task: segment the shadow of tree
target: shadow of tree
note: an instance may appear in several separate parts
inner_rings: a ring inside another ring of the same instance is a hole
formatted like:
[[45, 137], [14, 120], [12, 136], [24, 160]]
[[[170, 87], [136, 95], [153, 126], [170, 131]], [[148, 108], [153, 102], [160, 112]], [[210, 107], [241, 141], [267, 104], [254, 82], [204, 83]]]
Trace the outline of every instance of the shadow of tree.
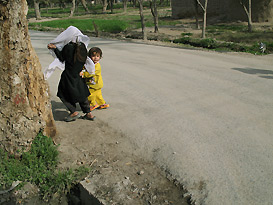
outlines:
[[247, 74], [256, 75], [259, 77], [267, 79], [273, 79], [273, 71], [271, 70], [258, 69], [252, 68], [233, 68], [231, 69], [236, 70]]

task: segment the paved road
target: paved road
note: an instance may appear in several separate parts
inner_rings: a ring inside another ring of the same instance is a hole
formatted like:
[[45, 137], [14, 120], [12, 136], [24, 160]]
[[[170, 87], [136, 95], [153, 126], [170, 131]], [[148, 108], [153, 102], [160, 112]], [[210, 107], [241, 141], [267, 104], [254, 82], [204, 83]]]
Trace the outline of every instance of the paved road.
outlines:
[[[273, 204], [273, 78], [273, 56], [257, 56], [246, 54], [228, 54], [148, 45], [96, 38], [92, 38], [90, 46], [100, 46], [104, 53], [101, 61], [104, 83], [103, 96], [112, 107], [106, 112], [97, 112], [97, 116], [132, 140], [144, 156], [153, 160], [166, 169], [185, 185], [198, 203], [210, 204]], [[44, 69], [53, 60], [46, 48], [46, 44], [58, 34], [52, 33], [31, 32], [32, 42]], [[56, 86], [60, 72], [56, 72], [49, 80], [53, 99], [56, 100]]]

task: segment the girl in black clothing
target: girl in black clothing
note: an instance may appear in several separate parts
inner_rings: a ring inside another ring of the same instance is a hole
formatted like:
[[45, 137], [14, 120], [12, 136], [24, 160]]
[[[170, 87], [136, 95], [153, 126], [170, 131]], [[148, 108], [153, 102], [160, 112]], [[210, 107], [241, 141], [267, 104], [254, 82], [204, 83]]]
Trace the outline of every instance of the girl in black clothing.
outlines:
[[65, 69], [62, 73], [58, 88], [57, 96], [58, 96], [68, 109], [70, 111], [70, 115], [64, 119], [68, 122], [73, 121], [80, 117], [80, 114], [76, 110], [76, 103], [79, 103], [82, 110], [86, 115], [82, 118], [90, 120], [94, 120], [95, 116], [91, 115], [90, 106], [87, 98], [90, 94], [87, 86], [84, 80], [80, 77], [79, 73], [81, 72], [84, 65], [86, 61], [87, 55], [87, 50], [85, 44], [81, 42], [77, 43], [70, 42], [65, 45], [61, 51], [52, 43], [48, 44], [48, 49], [53, 49], [53, 50], [57, 57], [60, 61], [65, 63]]

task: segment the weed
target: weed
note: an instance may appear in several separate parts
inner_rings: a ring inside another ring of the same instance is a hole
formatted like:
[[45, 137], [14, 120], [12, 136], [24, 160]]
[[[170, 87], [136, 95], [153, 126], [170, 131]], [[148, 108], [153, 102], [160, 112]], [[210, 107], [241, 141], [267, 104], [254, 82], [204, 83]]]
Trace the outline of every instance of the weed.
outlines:
[[181, 33], [181, 34], [183, 37], [188, 36], [192, 36], [193, 34], [188, 32], [186, 33]]
[[[200, 47], [209, 49], [213, 49], [219, 51], [219, 50], [224, 51], [225, 51], [246, 52], [256, 54], [262, 54], [259, 48], [258, 44], [254, 44], [250, 46], [245, 44], [236, 43], [232, 42], [218, 41], [214, 39], [206, 38], [208, 39], [203, 39], [187, 37], [181, 37], [183, 38], [176, 39], [173, 41], [174, 43], [187, 44], [191, 45], [195, 47]], [[271, 49], [272, 44], [268, 44]]]
[[88, 173], [89, 169], [85, 167], [81, 167], [77, 169], [73, 170], [70, 169], [66, 170], [57, 170], [58, 159], [58, 155], [57, 146], [54, 145], [51, 138], [45, 136], [40, 132], [33, 141], [31, 147], [29, 151], [23, 153], [21, 159], [15, 159], [13, 156], [9, 156], [7, 153], [0, 149], [0, 158], [1, 162], [0, 167], [0, 189], [7, 189], [11, 186], [12, 182], [18, 180], [24, 182], [29, 182], [35, 184], [39, 189], [41, 198], [45, 200], [49, 200], [53, 194], [58, 193], [62, 193], [66, 194], [80, 179]]

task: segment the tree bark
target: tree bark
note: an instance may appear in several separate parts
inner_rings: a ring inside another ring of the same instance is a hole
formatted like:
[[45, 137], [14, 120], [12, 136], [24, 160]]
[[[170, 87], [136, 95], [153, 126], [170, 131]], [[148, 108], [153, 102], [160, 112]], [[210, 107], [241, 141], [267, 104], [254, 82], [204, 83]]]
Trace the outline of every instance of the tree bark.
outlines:
[[107, 0], [103, 0], [103, 4], [102, 13], [106, 13], [107, 7]]
[[248, 14], [248, 31], [251, 32], [252, 32], [252, 3], [251, 5], [252, 1], [251, 3], [252, 0], [247, 1], [249, 2], [249, 6], [248, 9], [249, 7]]
[[147, 36], [146, 33], [144, 17], [143, 10], [143, 0], [138, 0], [139, 4], [139, 9], [141, 21], [142, 29], [142, 36], [143, 40], [147, 40]]
[[207, 15], [207, 10], [208, 0], [206, 0], [204, 1], [204, 5], [203, 6], [201, 2], [200, 4], [200, 0], [197, 0], [198, 3], [201, 7], [203, 11], [203, 21], [202, 34], [202, 38], [205, 38], [206, 34], [206, 22], [207, 20], [206, 21]]
[[199, 29], [200, 29], [200, 27], [198, 17], [198, 4], [197, 0], [193, 0], [194, 4], [195, 12], [196, 28]]
[[123, 12], [126, 13], [127, 13], [127, 6], [128, 0], [123, 0]]
[[95, 22], [93, 20], [93, 24], [96, 35], [96, 37], [99, 37], [99, 31], [97, 26]]
[[110, 8], [112, 15], [113, 13], [113, 5], [114, 1], [113, 3], [114, 0], [110, 0]]
[[76, 4], [75, 0], [72, 0], [72, 6], [70, 12], [70, 16], [68, 17], [73, 17], [75, 10]]
[[205, 38], [206, 36], [206, 29], [207, 15], [207, 9], [205, 9], [203, 15], [203, 21], [202, 34], [202, 38]]
[[87, 13], [89, 12], [87, 5], [86, 0], [81, 0], [81, 4], [82, 4], [84, 8]]
[[123, 10], [125, 14], [127, 11], [127, 4], [128, 0], [123, 0]]
[[26, 0], [0, 0], [0, 59], [2, 59], [0, 62], [0, 111], [0, 147], [8, 152], [19, 156], [22, 149], [30, 149], [31, 141], [35, 138], [39, 131], [43, 130], [45, 135], [52, 137], [56, 136], [56, 128], [52, 113], [49, 95], [49, 87], [43, 76], [42, 68], [37, 55], [33, 49], [28, 31], [28, 23], [26, 17], [28, 10]]
[[158, 25], [158, 14], [157, 9], [156, 0], [150, 0], [150, 4], [151, 12], [153, 16], [154, 22], [154, 29], [155, 27], [154, 32], [154, 33], [158, 33], [159, 32]]
[[248, 8], [247, 10], [246, 4], [247, 3], [245, 3], [241, 0], [240, 1], [240, 3], [243, 7], [248, 18], [248, 32], [252, 32], [252, 0], [248, 0]]
[[39, 5], [39, 1], [35, 0], [34, 1], [34, 5], [36, 17], [37, 20], [40, 20], [41, 18], [40, 10]]

